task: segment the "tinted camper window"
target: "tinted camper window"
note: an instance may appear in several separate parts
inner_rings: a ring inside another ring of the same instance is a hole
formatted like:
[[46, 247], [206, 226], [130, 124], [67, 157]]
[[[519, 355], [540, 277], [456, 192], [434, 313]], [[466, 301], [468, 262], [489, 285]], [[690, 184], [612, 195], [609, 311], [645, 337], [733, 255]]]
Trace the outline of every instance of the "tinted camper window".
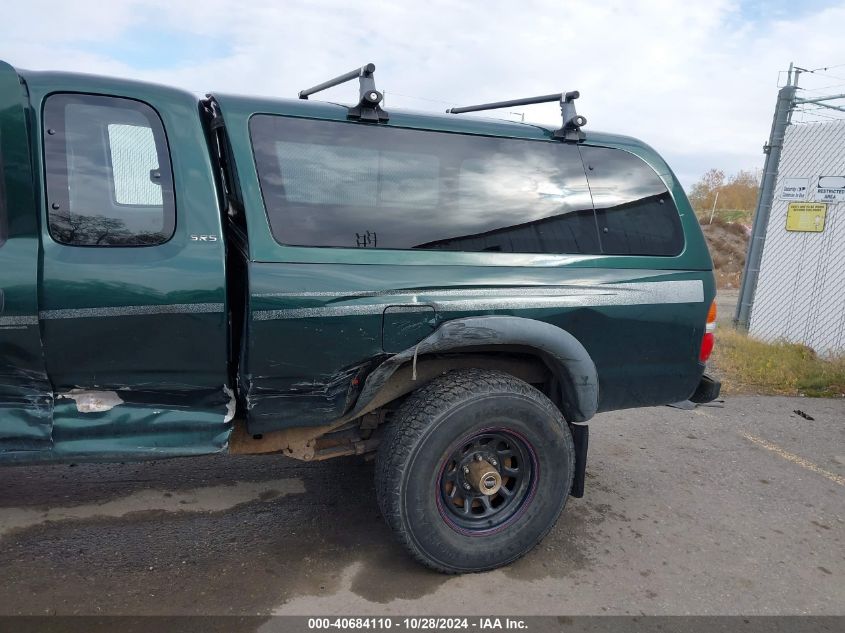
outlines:
[[261, 187], [273, 236], [280, 244], [309, 246], [535, 253], [599, 253], [598, 232], [583, 166], [577, 147], [556, 142], [526, 141], [264, 115], [251, 118], [250, 130]]
[[602, 250], [605, 254], [675, 256], [683, 250], [684, 243], [683, 232], [678, 211], [664, 183], [652, 168], [637, 156], [621, 150], [583, 146], [581, 150], [588, 177], [599, 226]]

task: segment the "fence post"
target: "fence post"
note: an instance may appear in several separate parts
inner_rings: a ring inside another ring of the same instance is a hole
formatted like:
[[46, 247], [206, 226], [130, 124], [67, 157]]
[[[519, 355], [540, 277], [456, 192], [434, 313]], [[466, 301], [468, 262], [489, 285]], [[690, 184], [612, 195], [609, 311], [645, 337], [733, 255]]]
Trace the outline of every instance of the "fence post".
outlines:
[[774, 196], [781, 154], [785, 133], [794, 103], [796, 89], [796, 85], [787, 85], [780, 89], [778, 97], [768, 144], [763, 148], [766, 155], [761, 185], [753, 221], [752, 232], [743, 273], [734, 321], [736, 327], [745, 330], [749, 327], [752, 307], [758, 279], [767, 229]]

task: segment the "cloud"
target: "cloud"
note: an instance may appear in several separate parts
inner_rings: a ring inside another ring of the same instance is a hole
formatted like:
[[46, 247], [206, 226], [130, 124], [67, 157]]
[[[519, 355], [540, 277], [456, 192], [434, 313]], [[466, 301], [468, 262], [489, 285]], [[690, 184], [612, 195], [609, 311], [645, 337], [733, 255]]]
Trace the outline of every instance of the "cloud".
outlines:
[[[465, 3], [451, 1], [350, 3], [337, 0], [237, 2], [233, 0], [178, 1], [174, 0], [112, 1], [78, 0], [74, 3], [28, 2], [7, 7], [0, 30], [0, 57], [24, 68], [64, 69], [124, 76], [177, 85], [201, 94], [212, 91], [294, 97], [299, 90], [369, 61], [377, 63], [377, 86], [387, 92], [387, 106], [440, 111], [450, 106], [576, 89], [582, 93], [578, 108], [589, 120], [588, 127], [640, 137], [663, 154], [687, 186], [709, 167], [732, 169], [761, 167], [776, 94], [778, 73], [793, 60], [808, 67], [845, 63], [845, 42], [835, 26], [845, 23], [845, 2], [825, 6], [817, 2], [767, 13], [765, 5], [714, 0], [705, 3], [662, 0], [639, 2], [580, 0], [536, 0]], [[558, 123], [556, 106], [521, 108], [528, 120]], [[349, 85], [324, 93], [328, 100], [350, 101], [356, 89]]]

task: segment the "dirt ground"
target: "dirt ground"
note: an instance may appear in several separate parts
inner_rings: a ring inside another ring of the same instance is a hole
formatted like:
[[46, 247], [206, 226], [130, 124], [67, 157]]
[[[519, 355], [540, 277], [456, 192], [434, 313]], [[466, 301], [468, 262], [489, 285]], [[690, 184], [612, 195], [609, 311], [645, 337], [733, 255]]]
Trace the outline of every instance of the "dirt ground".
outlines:
[[718, 289], [716, 298], [717, 306], [717, 321], [718, 327], [732, 327], [733, 319], [735, 315], [736, 306], [738, 301], [739, 289]]
[[[372, 465], [353, 458], [305, 465], [275, 456], [233, 458], [218, 456], [144, 463], [9, 467], [0, 472], [0, 614], [644, 614], [844, 614], [845, 602], [845, 401], [737, 396], [719, 405], [687, 411], [666, 407], [601, 414], [592, 422], [586, 498], [571, 499], [551, 535], [527, 557], [503, 569], [483, 574], [449, 577], [419, 567], [394, 543], [373, 500]], [[497, 588], [495, 601], [488, 598], [491, 586]], [[814, 420], [797, 416], [799, 409]]]
[[725, 222], [716, 218], [712, 224], [706, 223], [701, 225], [713, 261], [718, 289], [738, 289], [740, 284], [743, 267], [744, 267], [749, 237], [746, 227], [741, 224]]

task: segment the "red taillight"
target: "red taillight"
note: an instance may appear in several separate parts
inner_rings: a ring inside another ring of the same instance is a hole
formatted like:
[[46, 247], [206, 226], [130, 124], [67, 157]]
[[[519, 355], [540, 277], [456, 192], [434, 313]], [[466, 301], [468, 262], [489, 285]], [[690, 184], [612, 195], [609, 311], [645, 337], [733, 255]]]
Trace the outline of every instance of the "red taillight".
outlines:
[[717, 311], [715, 299], [709, 308], [706, 320], [705, 333], [702, 339], [699, 356], [700, 362], [706, 362], [711, 355], [714, 345], [714, 332], [716, 325]]
[[699, 358], [701, 362], [706, 362], [711, 354], [714, 346], [714, 335], [711, 331], [704, 334], [701, 345]]

